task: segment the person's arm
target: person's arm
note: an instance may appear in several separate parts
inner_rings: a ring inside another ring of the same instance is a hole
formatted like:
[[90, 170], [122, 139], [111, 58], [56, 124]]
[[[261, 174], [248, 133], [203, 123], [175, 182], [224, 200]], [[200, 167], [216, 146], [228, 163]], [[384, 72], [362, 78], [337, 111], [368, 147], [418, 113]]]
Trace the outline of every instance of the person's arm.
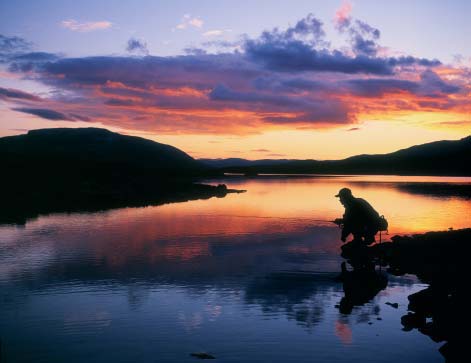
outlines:
[[351, 229], [346, 225], [345, 224], [342, 230], [341, 236], [341, 240], [344, 242], [345, 242], [347, 238], [351, 233]]
[[343, 217], [343, 226], [342, 230], [341, 237], [342, 242], [345, 242], [348, 236], [350, 235], [351, 231], [351, 220], [346, 210], [346, 212]]

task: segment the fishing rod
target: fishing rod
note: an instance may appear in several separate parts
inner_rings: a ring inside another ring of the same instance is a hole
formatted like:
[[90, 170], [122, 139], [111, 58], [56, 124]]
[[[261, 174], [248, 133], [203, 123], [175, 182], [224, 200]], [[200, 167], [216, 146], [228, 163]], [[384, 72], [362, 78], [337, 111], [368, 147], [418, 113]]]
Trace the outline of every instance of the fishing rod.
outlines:
[[[340, 228], [342, 228], [343, 222], [343, 218], [338, 218], [333, 220], [321, 219], [306, 218], [300, 217], [288, 217], [266, 216], [242, 215], [220, 214], [194, 214], [189, 216], [200, 217], [225, 217], [240, 218], [263, 219], [288, 220], [306, 221], [313, 222], [331, 223], [335, 224]], [[382, 243], [382, 231], [384, 231], [386, 235], [389, 235], [389, 231], [386, 226], [386, 229], [378, 229], [379, 235], [379, 243]], [[380, 217], [384, 219], [384, 216]]]
[[243, 215], [220, 214], [193, 214], [190, 216], [201, 217], [225, 217], [244, 218], [267, 219], [291, 220], [302, 220], [307, 221], [322, 222], [326, 222], [338, 224], [335, 220], [320, 219], [316, 219], [300, 217], [288, 217], [266, 216]]

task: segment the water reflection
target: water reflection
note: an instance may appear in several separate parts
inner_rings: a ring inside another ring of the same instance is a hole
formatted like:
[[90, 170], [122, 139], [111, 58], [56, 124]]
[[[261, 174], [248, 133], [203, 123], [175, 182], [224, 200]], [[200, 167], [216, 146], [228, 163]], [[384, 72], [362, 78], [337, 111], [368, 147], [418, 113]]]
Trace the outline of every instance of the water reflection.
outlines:
[[341, 280], [343, 285], [344, 295], [339, 304], [339, 309], [342, 314], [350, 314], [355, 306], [361, 306], [372, 300], [378, 293], [386, 288], [388, 281], [386, 273], [376, 271], [374, 264], [372, 268], [364, 269], [355, 269], [352, 271], [348, 271], [343, 262], [342, 267], [342, 275]]
[[[93, 213], [56, 214], [27, 221], [25, 226], [0, 226], [0, 334], [3, 344], [4, 360], [17, 362], [66, 360], [79, 362], [93, 356], [95, 361], [143, 361], [180, 362], [193, 359], [188, 354], [194, 351], [212, 351], [220, 361], [312, 361], [313, 357], [322, 361], [348, 362], [353, 358], [366, 361], [391, 362], [401, 358], [410, 361], [442, 361], [434, 345], [419, 333], [401, 334], [400, 317], [407, 312], [407, 296], [424, 287], [412, 278], [392, 278], [385, 289], [382, 280], [352, 273], [350, 281], [335, 281], [341, 263], [339, 229], [329, 221], [341, 215], [343, 210], [334, 196], [341, 187], [348, 186], [358, 195], [372, 201], [379, 212], [387, 216], [393, 233], [465, 227], [471, 204], [470, 199], [452, 195], [436, 198], [426, 193], [412, 193], [392, 181], [359, 180], [355, 177], [330, 178], [272, 178], [223, 180], [231, 187], [248, 190], [246, 194], [229, 195], [222, 199], [211, 199], [143, 208], [125, 208]], [[373, 288], [356, 295], [360, 287], [371, 283]], [[384, 304], [390, 300], [400, 305], [397, 310]], [[396, 349], [398, 345], [415, 349], [406, 355], [407, 349]], [[460, 180], [456, 185], [468, 185], [470, 180]], [[348, 310], [340, 311], [335, 305], [347, 306]]]
[[282, 314], [286, 315], [289, 320], [294, 320], [300, 325], [310, 330], [322, 320], [325, 313], [325, 305], [332, 297], [334, 274], [320, 273], [314, 273], [302, 271], [284, 271], [270, 274], [262, 278], [259, 278], [249, 283], [245, 291], [245, 302], [248, 304], [256, 304], [260, 305], [264, 314], [269, 316]]

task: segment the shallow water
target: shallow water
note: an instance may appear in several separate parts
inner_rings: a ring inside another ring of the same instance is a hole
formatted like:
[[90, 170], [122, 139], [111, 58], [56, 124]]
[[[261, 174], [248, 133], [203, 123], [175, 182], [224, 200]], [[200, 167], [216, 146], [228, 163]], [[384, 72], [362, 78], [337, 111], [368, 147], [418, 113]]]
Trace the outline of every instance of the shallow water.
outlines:
[[[225, 182], [229, 187], [248, 190], [243, 194], [230, 194], [225, 197], [145, 208], [125, 208], [95, 213], [55, 214], [28, 221], [25, 226], [0, 225], [0, 333], [3, 362], [107, 362], [175, 362], [196, 361], [189, 353], [202, 351], [212, 353], [220, 362], [357, 362], [442, 362], [438, 344], [416, 331], [404, 332], [399, 320], [407, 311], [407, 296], [425, 287], [413, 276], [389, 277], [388, 286], [364, 305], [355, 306], [350, 314], [341, 314], [337, 306], [345, 294], [341, 283], [334, 281], [341, 263], [339, 229], [328, 221], [343, 215], [342, 207], [334, 196], [341, 187], [349, 186], [355, 194], [368, 200], [390, 223], [390, 234], [469, 227], [471, 198], [466, 189], [471, 183], [470, 178], [446, 178], [362, 176], [303, 178], [268, 176], [255, 179], [236, 177], [211, 182]], [[398, 310], [385, 302], [398, 302]]]

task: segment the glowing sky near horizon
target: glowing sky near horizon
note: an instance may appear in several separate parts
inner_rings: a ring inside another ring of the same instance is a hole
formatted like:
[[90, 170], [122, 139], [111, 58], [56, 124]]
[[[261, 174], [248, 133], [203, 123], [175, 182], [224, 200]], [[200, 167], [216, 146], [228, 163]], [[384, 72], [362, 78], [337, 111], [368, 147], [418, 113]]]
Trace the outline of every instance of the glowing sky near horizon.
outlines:
[[471, 27], [468, 19], [471, 9], [469, 1], [307, 1], [131, 1], [20, 1], [0, 3], [0, 136], [19, 134], [31, 129], [51, 127], [101, 127], [174, 145], [195, 157], [290, 158], [334, 159], [362, 153], [384, 153], [417, 144], [444, 139], [458, 139], [471, 134]]

